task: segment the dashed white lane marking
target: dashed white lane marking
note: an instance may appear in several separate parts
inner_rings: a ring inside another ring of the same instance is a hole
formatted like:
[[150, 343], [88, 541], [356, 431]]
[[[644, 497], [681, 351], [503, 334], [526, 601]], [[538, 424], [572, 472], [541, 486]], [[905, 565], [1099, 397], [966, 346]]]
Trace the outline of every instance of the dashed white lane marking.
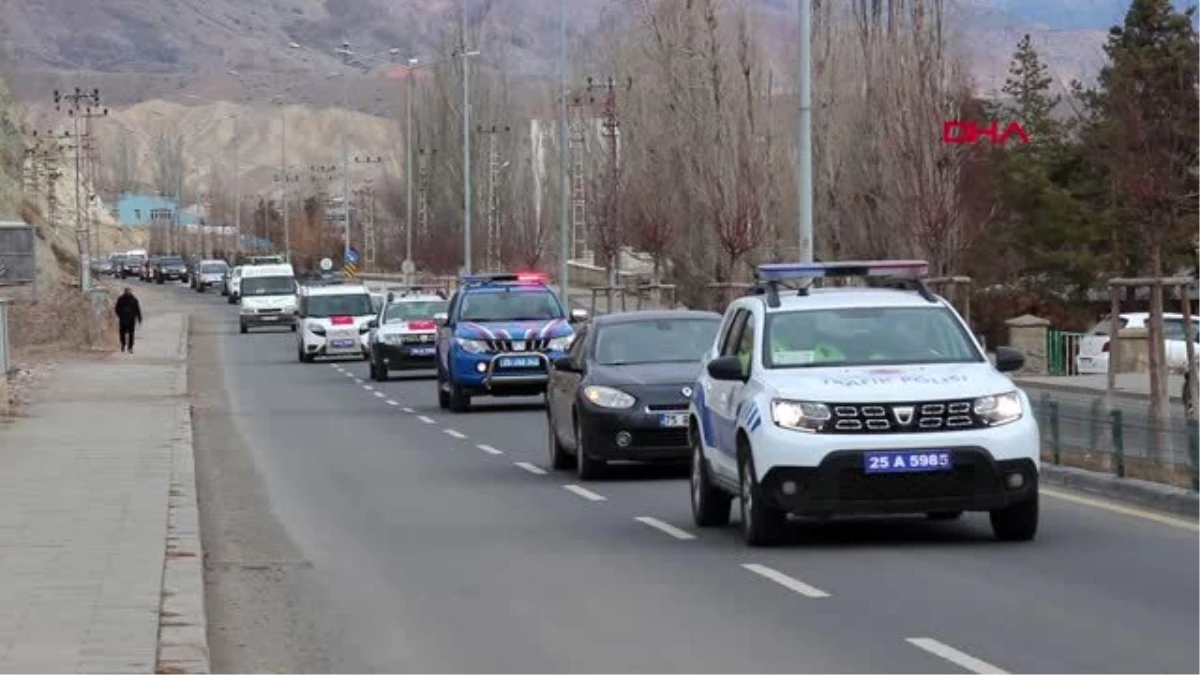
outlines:
[[466, 435], [453, 429], [443, 429], [444, 433], [454, 438], [461, 439], [465, 439]]
[[368, 391], [373, 391], [374, 387], [370, 385], [365, 385], [364, 383], [363, 388]]
[[480, 450], [486, 453], [494, 455], [498, 455], [503, 454], [503, 452], [489, 445], [484, 444], [480, 444], [475, 446]]
[[590, 501], [604, 501], [608, 499], [603, 496], [577, 485], [569, 484], [571, 485], [563, 485], [564, 489], [573, 493]]
[[418, 419], [423, 422], [427, 424], [434, 424], [435, 422], [436, 421], [431, 418], [426, 416], [419, 416]]
[[399, 404], [398, 402], [394, 400], [389, 399], [385, 402], [389, 405], [394, 406], [398, 406]]
[[906, 641], [915, 646], [953, 663], [974, 673], [985, 674], [995, 674], [1000, 675], [1007, 672], [993, 665], [964, 653], [934, 639], [925, 637], [923, 638], [907, 638]]
[[360, 378], [355, 378], [355, 380], [354, 380], [356, 384], [363, 384], [363, 380]]
[[679, 528], [652, 517], [644, 516], [634, 518], [635, 520], [669, 535], [680, 540], [694, 540], [696, 536]]
[[1182, 519], [1141, 509], [1134, 508], [1057, 490], [1040, 487], [1039, 494], [1074, 503], [1101, 509], [1120, 514], [1143, 519], [1194, 532], [1200, 530], [1200, 524]]
[[415, 410], [409, 407], [403, 407], [402, 410], [403, 412], [411, 414], [416, 412], [415, 411]]
[[810, 598], [818, 598], [829, 597], [829, 594], [767, 566], [754, 563], [742, 564], [742, 567], [748, 570], [775, 582], [795, 592]]
[[532, 464], [525, 462], [516, 462], [515, 466], [535, 475], [545, 475], [546, 471]]
[[342, 368], [340, 364], [332, 363], [328, 364], [333, 368], [339, 370]]
[[373, 392], [375, 397], [380, 398], [384, 398], [385, 394], [381, 392], [377, 391]]

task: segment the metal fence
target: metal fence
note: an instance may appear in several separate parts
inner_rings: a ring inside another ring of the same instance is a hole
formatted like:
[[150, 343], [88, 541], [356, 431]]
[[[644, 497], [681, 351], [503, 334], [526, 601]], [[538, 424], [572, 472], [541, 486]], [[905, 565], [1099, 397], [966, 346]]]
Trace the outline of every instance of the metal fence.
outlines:
[[1106, 406], [1103, 396], [1025, 387], [1041, 429], [1043, 460], [1050, 463], [1112, 473], [1117, 476], [1143, 479], [1190, 488], [1194, 491], [1199, 489], [1197, 448], [1200, 443], [1197, 421], [1188, 417], [1182, 405], [1172, 401], [1166, 424], [1158, 425], [1149, 415], [1146, 399], [1115, 397], [1111, 406]]
[[1047, 332], [1047, 363], [1049, 375], [1059, 376], [1078, 375], [1076, 357], [1079, 353], [1080, 341], [1085, 334], [1052, 329]]

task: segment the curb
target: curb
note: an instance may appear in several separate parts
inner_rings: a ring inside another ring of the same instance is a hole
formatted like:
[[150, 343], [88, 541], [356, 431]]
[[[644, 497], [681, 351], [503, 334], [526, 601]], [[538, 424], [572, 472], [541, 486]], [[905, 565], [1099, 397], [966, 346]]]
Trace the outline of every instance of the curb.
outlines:
[[[1021, 389], [1033, 389], [1074, 394], [1092, 397], [1105, 397], [1106, 390], [1077, 385], [1044, 382], [1026, 380], [1018, 376], [1010, 378]], [[1151, 397], [1147, 394], [1117, 389], [1113, 390], [1114, 399], [1145, 404]], [[1182, 397], [1169, 391], [1168, 392], [1169, 404], [1183, 404]]]
[[[204, 555], [201, 541], [190, 402], [183, 400], [176, 408], [180, 428], [172, 447], [172, 463], [164, 571], [161, 598], [156, 673], [211, 673], [207, 634], [204, 576]], [[184, 313], [179, 352], [184, 361], [182, 365], [185, 397], [187, 392], [187, 358], [190, 332], [190, 316]]]
[[1197, 519], [1200, 505], [1200, 494], [1184, 489], [1137, 479], [1121, 478], [1108, 474], [1070, 467], [1043, 464], [1041, 468], [1041, 483], [1070, 488], [1075, 490], [1190, 518]]

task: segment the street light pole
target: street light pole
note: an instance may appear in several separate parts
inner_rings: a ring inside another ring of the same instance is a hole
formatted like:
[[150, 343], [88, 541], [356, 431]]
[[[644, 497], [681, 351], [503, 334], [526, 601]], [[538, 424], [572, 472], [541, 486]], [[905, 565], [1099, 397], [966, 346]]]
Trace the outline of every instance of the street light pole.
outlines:
[[414, 161], [413, 152], [413, 143], [414, 145], [412, 120], [413, 80], [414, 70], [418, 62], [415, 57], [408, 60], [406, 103], [406, 194], [407, 225], [406, 231], [405, 277], [407, 282], [412, 282], [408, 270], [413, 263], [413, 165]]
[[235, 115], [231, 117], [234, 127], [233, 142], [234, 146], [233, 150], [234, 170], [233, 174], [235, 191], [235, 255], [240, 258], [242, 251], [241, 216], [241, 194], [240, 173], [239, 152], [237, 136], [238, 124], [238, 116]]
[[570, 254], [570, 214], [569, 195], [570, 187], [569, 164], [568, 99], [568, 52], [567, 25], [568, 21], [567, 0], [559, 0], [559, 64], [560, 86], [559, 121], [560, 179], [561, 185], [559, 290], [561, 299], [569, 308], [569, 266], [568, 261]]
[[814, 258], [813, 223], [812, 147], [811, 110], [811, 0], [799, 0], [798, 33], [799, 44], [798, 65], [798, 145], [796, 174], [798, 183], [798, 229], [800, 262], [812, 262]]
[[288, 199], [286, 152], [286, 101], [281, 99], [281, 179], [282, 201], [284, 232], [284, 247], [285, 259], [289, 264], [292, 260], [291, 255]]
[[467, 2], [462, 0], [461, 34], [462, 74], [463, 138], [463, 198], [464, 220], [464, 262], [463, 273], [469, 275], [472, 271], [472, 237], [471, 229], [472, 217], [470, 137], [469, 63], [467, 48]]
[[[344, 233], [343, 262], [348, 262], [350, 257], [351, 243], [351, 229], [348, 179], [349, 165], [348, 140], [348, 118], [349, 78], [347, 74], [343, 74], [342, 153], [342, 204], [344, 219]], [[344, 64], [349, 64], [351, 53], [348, 41], [342, 43], [342, 53]]]

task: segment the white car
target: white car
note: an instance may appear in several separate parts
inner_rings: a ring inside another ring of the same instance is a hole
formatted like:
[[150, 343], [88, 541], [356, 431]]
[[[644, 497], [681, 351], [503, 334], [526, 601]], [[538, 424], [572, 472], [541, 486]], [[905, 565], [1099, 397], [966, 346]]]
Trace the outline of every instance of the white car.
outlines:
[[[1109, 365], [1111, 317], [1107, 315], [1079, 339], [1078, 353], [1075, 358], [1077, 374], [1084, 375], [1107, 374]], [[1165, 343], [1165, 351], [1168, 367], [1174, 371], [1184, 372], [1187, 362], [1183, 315], [1178, 313], [1163, 313], [1163, 328]], [[1120, 328], [1146, 328], [1149, 320], [1149, 312], [1119, 313], [1118, 318]], [[1192, 317], [1192, 339], [1200, 343], [1200, 317]]]
[[[1002, 372], [1020, 369], [1025, 357], [1012, 348], [998, 347], [995, 367], [954, 308], [919, 281], [929, 267], [923, 261], [883, 261], [866, 263], [782, 264], [760, 266], [755, 294], [735, 300], [726, 311], [716, 342], [706, 357], [690, 405], [689, 436], [692, 447], [691, 498], [695, 522], [702, 528], [727, 524], [733, 497], [740, 499], [742, 537], [752, 546], [775, 542], [788, 514], [814, 515], [923, 513], [934, 519], [955, 519], [965, 511], [989, 511], [995, 536], [1003, 540], [1032, 540], [1038, 525], [1039, 430], [1027, 396]], [[820, 277], [889, 277], [914, 290], [887, 288], [783, 288], [782, 281], [811, 282]]]
[[235, 266], [230, 271], [225, 281], [226, 285], [225, 292], [229, 304], [236, 304], [239, 298], [241, 277], [244, 266]]
[[365, 360], [369, 358], [369, 332], [375, 324], [375, 315], [369, 291], [365, 286], [358, 284], [302, 285], [299, 296], [298, 319], [299, 326], [297, 351], [299, 362], [311, 362], [318, 357], [351, 357]]
[[193, 285], [194, 289], [198, 292], [204, 292], [207, 288], [220, 286], [223, 282], [223, 278], [225, 273], [228, 268], [228, 264], [225, 260], [210, 259], [208, 260], [202, 260], [197, 267], [195, 281]]
[[239, 276], [237, 294], [238, 299], [240, 332], [244, 334], [257, 327], [288, 327], [293, 332], [297, 331], [298, 289], [293, 267], [287, 263], [237, 268], [242, 271]]
[[439, 323], [445, 319], [448, 311], [448, 301], [442, 294], [432, 293], [420, 288], [415, 288], [405, 291], [388, 293], [384, 298], [384, 305], [378, 310], [375, 326], [369, 333], [368, 345], [371, 357], [370, 378], [377, 381], [387, 380], [392, 370], [404, 370], [435, 369], [436, 334]]

